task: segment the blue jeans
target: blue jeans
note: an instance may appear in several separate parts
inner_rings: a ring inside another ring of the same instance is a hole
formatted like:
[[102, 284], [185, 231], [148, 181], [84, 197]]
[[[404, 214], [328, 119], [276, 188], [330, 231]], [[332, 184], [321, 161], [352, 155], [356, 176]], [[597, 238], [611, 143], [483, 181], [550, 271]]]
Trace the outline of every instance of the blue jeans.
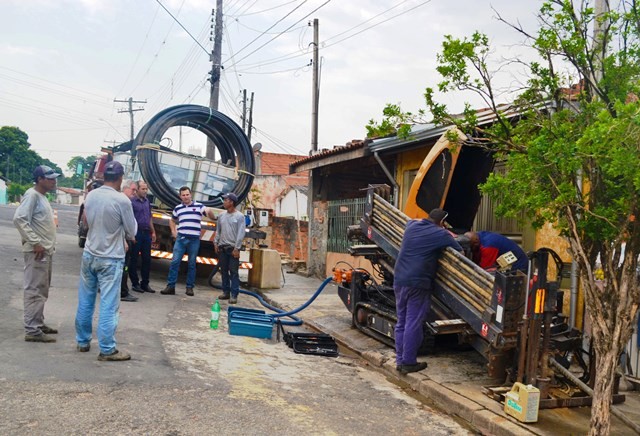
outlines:
[[199, 237], [189, 237], [178, 235], [173, 248], [173, 256], [166, 285], [175, 287], [177, 280], [180, 264], [183, 256], [186, 253], [188, 257], [188, 269], [187, 274], [186, 287], [193, 288], [195, 283], [196, 271], [196, 258], [199, 250], [200, 242]]
[[239, 292], [239, 287], [240, 283], [239, 278], [239, 258], [235, 258], [232, 254], [234, 247], [220, 246], [218, 252], [219, 267], [222, 279], [222, 283], [223, 293], [237, 299]]
[[82, 346], [89, 345], [92, 338], [92, 322], [98, 290], [100, 288], [100, 299], [99, 318], [97, 330], [98, 343], [102, 354], [113, 354], [116, 349], [115, 333], [118, 323], [118, 313], [120, 301], [120, 289], [124, 263], [124, 259], [114, 258], [101, 258], [84, 251], [82, 259], [78, 297], [78, 304], [75, 323], [76, 329], [76, 342]]
[[[147, 288], [149, 283], [151, 256], [151, 246], [152, 240], [150, 231], [146, 231], [142, 230], [137, 232], [136, 237], [136, 243], [132, 245], [132, 249], [129, 262], [128, 269], [129, 276], [133, 287], [141, 286], [142, 290]], [[139, 281], [137, 270], [138, 254], [140, 254], [141, 260], [140, 280]]]
[[422, 343], [424, 336], [424, 324], [430, 309], [431, 297], [431, 291], [427, 289], [403, 286], [394, 287], [394, 291], [396, 300], [396, 308], [397, 322], [395, 329], [396, 361], [397, 365], [409, 365], [416, 364], [418, 351]]

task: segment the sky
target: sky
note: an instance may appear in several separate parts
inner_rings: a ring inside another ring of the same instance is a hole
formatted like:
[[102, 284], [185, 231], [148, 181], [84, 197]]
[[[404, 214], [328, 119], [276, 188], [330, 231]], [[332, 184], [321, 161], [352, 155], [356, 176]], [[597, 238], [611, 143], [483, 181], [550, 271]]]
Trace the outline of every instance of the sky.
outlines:
[[[365, 126], [370, 119], [380, 120], [384, 105], [391, 102], [411, 111], [424, 107], [422, 93], [427, 86], [435, 86], [440, 79], [435, 69], [444, 36], [465, 37], [478, 30], [490, 36], [495, 60], [528, 56], [520, 35], [496, 19], [496, 10], [509, 22], [518, 22], [535, 34], [538, 1], [477, 0], [223, 0], [224, 20], [221, 89], [219, 110], [241, 125], [242, 89], [254, 94], [252, 144], [259, 143], [266, 152], [308, 155], [311, 147], [311, 122], [313, 18], [319, 20], [320, 83], [318, 149], [331, 148], [366, 136]], [[130, 140], [130, 121], [126, 103], [113, 101], [131, 99], [145, 103], [134, 103], [134, 133], [161, 109], [180, 104], [209, 105], [211, 11], [216, 0], [0, 0], [0, 126], [17, 126], [28, 134], [32, 149], [65, 169], [71, 157], [99, 154], [101, 147]], [[190, 129], [183, 129], [182, 149], [202, 148], [204, 135]], [[518, 66], [499, 72], [503, 86], [512, 86], [522, 81]], [[454, 95], [441, 97], [453, 110], [461, 110], [466, 99], [479, 106], [470, 96]], [[166, 144], [177, 150], [179, 146], [175, 130]]]

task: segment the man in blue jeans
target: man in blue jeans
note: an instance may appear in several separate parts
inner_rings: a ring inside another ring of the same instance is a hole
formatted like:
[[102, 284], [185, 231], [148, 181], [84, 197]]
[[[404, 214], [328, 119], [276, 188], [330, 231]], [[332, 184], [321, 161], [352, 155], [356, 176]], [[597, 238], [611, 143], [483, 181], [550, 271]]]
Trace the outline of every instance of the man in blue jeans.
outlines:
[[399, 254], [394, 267], [394, 290], [396, 302], [397, 322], [395, 329], [396, 361], [396, 369], [402, 374], [420, 371], [427, 367], [427, 362], [417, 362], [417, 356], [419, 348], [423, 340], [425, 322], [430, 309], [431, 294], [436, 275], [439, 254], [443, 248], [450, 246], [461, 252], [462, 248], [453, 237], [443, 226], [447, 213], [440, 208], [431, 210], [428, 219], [410, 220], [406, 226]]
[[214, 240], [214, 248], [219, 260], [219, 266], [222, 278], [223, 294], [218, 298], [222, 300], [229, 299], [229, 304], [236, 304], [239, 291], [239, 254], [246, 231], [245, 226], [245, 216], [235, 208], [238, 203], [238, 199], [235, 193], [228, 193], [223, 196], [223, 208], [226, 210], [218, 216], [216, 234]]
[[89, 352], [92, 335], [92, 324], [97, 294], [100, 289], [100, 306], [97, 333], [100, 350], [98, 361], [123, 361], [132, 358], [129, 354], [116, 348], [115, 333], [119, 318], [120, 290], [125, 258], [125, 239], [134, 239], [137, 228], [130, 201], [120, 192], [124, 171], [123, 165], [116, 161], [111, 161], [105, 165], [103, 186], [90, 192], [85, 201], [85, 219], [88, 225], [88, 232], [82, 259], [78, 297], [78, 304], [75, 323], [76, 331], [77, 350], [81, 352]]
[[173, 250], [173, 255], [167, 280], [167, 285], [160, 293], [164, 295], [175, 295], [175, 286], [177, 281], [180, 263], [185, 253], [188, 255], [188, 267], [186, 283], [186, 295], [190, 296], [194, 296], [194, 290], [196, 271], [196, 258], [200, 247], [201, 221], [202, 216], [214, 217], [213, 211], [199, 202], [193, 201], [190, 188], [184, 186], [178, 191], [182, 202], [172, 210], [172, 219], [169, 223], [173, 238], [175, 239]]

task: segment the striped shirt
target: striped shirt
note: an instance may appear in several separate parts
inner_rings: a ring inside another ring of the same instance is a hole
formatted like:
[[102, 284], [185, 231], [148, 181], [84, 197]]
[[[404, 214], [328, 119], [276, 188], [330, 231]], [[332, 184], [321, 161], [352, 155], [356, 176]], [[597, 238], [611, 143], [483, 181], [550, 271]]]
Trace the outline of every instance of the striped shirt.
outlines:
[[173, 209], [172, 217], [174, 221], [178, 221], [177, 230], [179, 235], [194, 237], [200, 237], [201, 231], [201, 217], [206, 215], [207, 208], [201, 203], [195, 201], [188, 205], [180, 204]]

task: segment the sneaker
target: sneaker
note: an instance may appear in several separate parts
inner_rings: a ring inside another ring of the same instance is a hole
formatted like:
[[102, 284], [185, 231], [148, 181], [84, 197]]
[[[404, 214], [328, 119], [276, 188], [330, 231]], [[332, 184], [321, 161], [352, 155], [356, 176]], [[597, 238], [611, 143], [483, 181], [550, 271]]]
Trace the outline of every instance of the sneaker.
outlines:
[[224, 293], [217, 298], [220, 300], [226, 300], [230, 299], [230, 295], [225, 293]]
[[427, 367], [428, 366], [426, 362], [419, 362], [415, 364], [405, 365], [400, 365], [400, 367], [399, 372], [402, 374], [406, 374], [420, 371], [426, 369]]
[[173, 286], [167, 285], [160, 293], [164, 295], [175, 295], [175, 286]]
[[194, 292], [192, 287], [187, 287], [186, 290], [186, 295], [189, 296], [194, 296]]
[[41, 331], [45, 334], [57, 334], [58, 332], [58, 330], [54, 328], [52, 328], [46, 325], [44, 325], [41, 327]]
[[33, 342], [50, 343], [56, 342], [56, 339], [43, 333], [44, 334], [38, 335], [25, 335], [25, 341], [29, 342]]
[[90, 351], [90, 344], [83, 345], [77, 344], [76, 349], [79, 352], [86, 352]]
[[144, 292], [151, 293], [156, 293], [156, 291], [149, 286], [145, 286], [147, 287], [142, 287], [142, 289]]
[[131, 358], [130, 354], [129, 354], [125, 352], [121, 352], [116, 349], [114, 353], [106, 355], [102, 353], [99, 354], [98, 359], [100, 361], [123, 361], [130, 360]]
[[139, 293], [144, 293], [145, 291], [138, 285], [132, 285], [132, 290]]
[[237, 298], [233, 297], [232, 296], [229, 300], [229, 304], [236, 304], [237, 302]]
[[134, 302], [138, 301], [138, 297], [136, 297], [130, 294], [125, 294], [127, 295], [121, 296], [120, 301], [130, 302]]

